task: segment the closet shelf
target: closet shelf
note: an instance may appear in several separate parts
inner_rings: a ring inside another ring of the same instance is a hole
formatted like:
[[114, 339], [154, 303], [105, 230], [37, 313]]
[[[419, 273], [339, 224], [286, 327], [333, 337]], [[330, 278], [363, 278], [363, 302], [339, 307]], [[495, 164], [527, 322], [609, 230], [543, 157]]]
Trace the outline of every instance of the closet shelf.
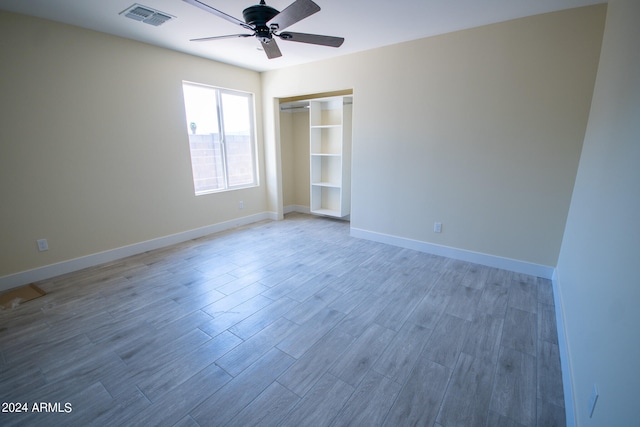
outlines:
[[351, 154], [351, 97], [339, 97], [321, 98], [309, 101], [310, 145], [310, 213], [341, 218], [350, 215], [350, 176]]

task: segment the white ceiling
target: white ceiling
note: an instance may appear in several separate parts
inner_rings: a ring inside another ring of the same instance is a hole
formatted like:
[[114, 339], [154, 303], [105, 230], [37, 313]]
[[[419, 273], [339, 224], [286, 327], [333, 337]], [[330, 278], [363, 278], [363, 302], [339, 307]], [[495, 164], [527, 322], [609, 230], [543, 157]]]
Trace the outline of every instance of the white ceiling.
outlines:
[[[321, 7], [321, 11], [287, 28], [291, 31], [345, 37], [345, 42], [339, 49], [277, 40], [283, 56], [272, 60], [267, 59], [264, 52], [258, 50], [259, 42], [252, 38], [238, 38], [196, 43], [188, 39], [246, 32], [242, 28], [180, 0], [0, 0], [0, 9], [49, 19], [127, 38], [259, 71], [271, 70], [449, 32], [537, 14], [606, 2], [606, 0], [350, 0], [313, 0]], [[173, 15], [177, 18], [157, 27], [126, 18], [119, 13], [136, 3]], [[242, 9], [254, 4], [259, 0], [200, 0], [236, 18], [242, 19]], [[279, 10], [288, 6], [294, 0], [268, 0], [267, 4]]]

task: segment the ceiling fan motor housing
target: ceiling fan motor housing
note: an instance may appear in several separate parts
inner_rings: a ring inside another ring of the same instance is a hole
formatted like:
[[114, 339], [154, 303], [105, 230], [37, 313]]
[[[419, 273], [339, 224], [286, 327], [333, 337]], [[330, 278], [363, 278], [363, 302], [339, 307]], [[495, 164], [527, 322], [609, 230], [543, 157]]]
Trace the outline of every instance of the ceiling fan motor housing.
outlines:
[[267, 26], [267, 22], [280, 13], [278, 10], [265, 4], [263, 0], [259, 5], [253, 5], [243, 10], [243, 18], [247, 24], [254, 26], [256, 35], [261, 42], [268, 43], [272, 38], [272, 30]]
[[263, 3], [260, 4], [251, 6], [243, 10], [243, 17], [246, 23], [251, 25], [258, 26], [262, 26], [267, 27], [266, 23], [281, 12], [274, 8]]

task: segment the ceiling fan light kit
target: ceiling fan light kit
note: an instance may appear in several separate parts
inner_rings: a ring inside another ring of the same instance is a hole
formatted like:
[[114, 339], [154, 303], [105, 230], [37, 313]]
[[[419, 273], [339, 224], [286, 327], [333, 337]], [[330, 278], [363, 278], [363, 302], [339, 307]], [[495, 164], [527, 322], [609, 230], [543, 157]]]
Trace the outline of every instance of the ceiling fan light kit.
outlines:
[[266, 4], [265, 0], [261, 0], [259, 4], [250, 6], [243, 10], [243, 21], [216, 9], [199, 0], [182, 0], [188, 3], [253, 32], [252, 33], [236, 34], [192, 39], [190, 40], [198, 42], [232, 38], [255, 37], [261, 42], [263, 50], [269, 59], [273, 59], [282, 56], [274, 36], [282, 40], [310, 44], [340, 48], [345, 38], [323, 35], [289, 32], [280, 33], [284, 29], [321, 10], [319, 6], [311, 0], [296, 0], [281, 12]]

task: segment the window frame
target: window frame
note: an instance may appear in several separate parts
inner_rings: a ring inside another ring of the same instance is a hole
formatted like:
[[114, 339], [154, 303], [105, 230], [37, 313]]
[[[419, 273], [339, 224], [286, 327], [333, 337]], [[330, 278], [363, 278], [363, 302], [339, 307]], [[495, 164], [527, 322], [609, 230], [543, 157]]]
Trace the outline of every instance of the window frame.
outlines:
[[[195, 195], [198, 196], [255, 187], [259, 186], [258, 163], [257, 155], [258, 155], [256, 134], [255, 107], [255, 93], [230, 89], [201, 83], [183, 80], [182, 82], [183, 102], [185, 109], [185, 123], [188, 140], [191, 132], [187, 115], [187, 111], [184, 87], [187, 86], [204, 88], [215, 92], [216, 113], [215, 118], [217, 122], [220, 140], [220, 154], [222, 166], [223, 186], [219, 188], [198, 191], [196, 188], [196, 176], [194, 172], [194, 158], [191, 151], [191, 145], [189, 142], [189, 152], [192, 171], [193, 186]], [[224, 115], [224, 104], [222, 99], [224, 94], [242, 97], [247, 99], [248, 105], [249, 136], [250, 146], [251, 164], [252, 182], [234, 185], [229, 185], [229, 163], [227, 145], [227, 139], [228, 135], [225, 130]]]

